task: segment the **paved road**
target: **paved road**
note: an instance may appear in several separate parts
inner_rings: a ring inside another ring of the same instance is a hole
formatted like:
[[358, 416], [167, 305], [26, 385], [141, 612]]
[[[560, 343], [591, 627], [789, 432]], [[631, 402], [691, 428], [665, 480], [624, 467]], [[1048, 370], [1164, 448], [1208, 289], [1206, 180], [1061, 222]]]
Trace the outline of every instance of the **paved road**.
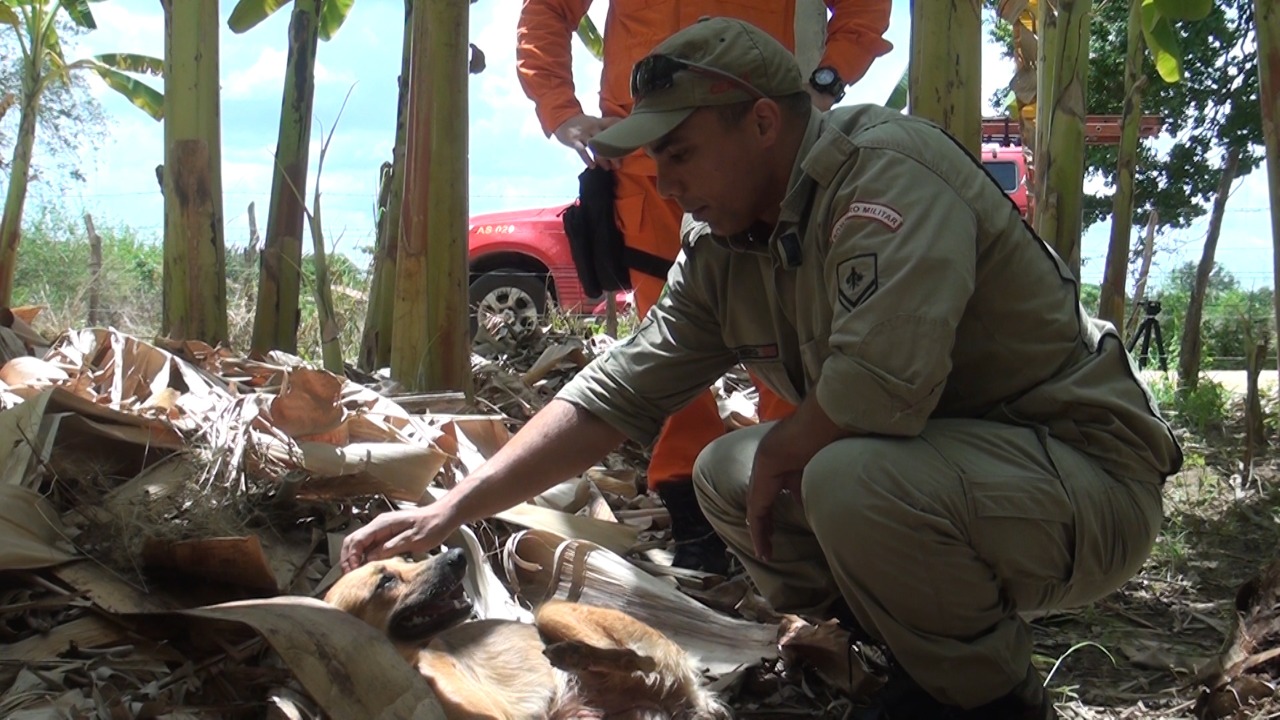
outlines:
[[[1234, 393], [1242, 395], [1246, 392], [1247, 386], [1246, 371], [1208, 371], [1204, 374]], [[1274, 392], [1277, 384], [1277, 371], [1275, 367], [1263, 369], [1260, 378], [1260, 387], [1263, 392]], [[1158, 371], [1144, 370], [1143, 375], [1148, 382], [1153, 382], [1161, 378], [1165, 374]], [[1170, 371], [1169, 376], [1176, 377], [1176, 372]]]

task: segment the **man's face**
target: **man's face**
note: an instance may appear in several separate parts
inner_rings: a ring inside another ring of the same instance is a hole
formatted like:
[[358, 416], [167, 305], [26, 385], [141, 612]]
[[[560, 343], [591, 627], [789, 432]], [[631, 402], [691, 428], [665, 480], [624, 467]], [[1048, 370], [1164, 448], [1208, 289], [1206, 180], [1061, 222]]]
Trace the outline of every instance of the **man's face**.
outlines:
[[727, 121], [716, 108], [701, 108], [693, 113], [680, 125], [661, 139], [646, 147], [646, 152], [656, 160], [658, 173], [657, 186], [661, 195], [676, 200], [685, 212], [691, 213], [696, 220], [706, 222], [715, 234], [727, 236], [745, 231], [759, 217], [766, 170], [762, 154], [765, 146], [752, 113], [735, 122]]

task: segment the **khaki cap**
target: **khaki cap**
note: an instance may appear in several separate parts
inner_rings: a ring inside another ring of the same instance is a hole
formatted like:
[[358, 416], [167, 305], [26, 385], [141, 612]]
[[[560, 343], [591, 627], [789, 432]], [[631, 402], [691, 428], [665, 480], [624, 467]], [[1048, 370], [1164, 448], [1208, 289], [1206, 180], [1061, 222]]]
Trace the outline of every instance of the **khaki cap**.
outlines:
[[621, 157], [661, 138], [680, 124], [697, 108], [731, 104], [754, 99], [783, 97], [805, 90], [794, 55], [769, 34], [746, 22], [730, 18], [704, 18], [671, 36], [634, 66], [631, 87], [635, 104], [629, 116], [598, 134], [588, 142], [593, 151], [604, 157]]

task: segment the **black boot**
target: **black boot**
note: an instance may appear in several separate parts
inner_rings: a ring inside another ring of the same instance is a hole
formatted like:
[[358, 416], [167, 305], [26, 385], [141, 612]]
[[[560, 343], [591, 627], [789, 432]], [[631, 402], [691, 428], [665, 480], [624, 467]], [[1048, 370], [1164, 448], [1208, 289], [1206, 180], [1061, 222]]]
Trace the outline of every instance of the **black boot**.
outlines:
[[1058, 716], [1051, 700], [1043, 685], [1043, 681], [1038, 671], [1029, 665], [1025, 680], [1007, 694], [991, 702], [970, 710], [962, 717], [974, 720], [984, 719], [999, 720], [1056, 720]]
[[853, 716], [859, 720], [1057, 720], [1058, 716], [1038, 673], [1033, 667], [1029, 667], [1026, 679], [1007, 694], [977, 708], [965, 709], [940, 703], [919, 686], [899, 667], [895, 667], [886, 686], [878, 692], [872, 707]]
[[677, 479], [659, 484], [656, 489], [671, 518], [673, 539], [675, 543], [673, 565], [682, 568], [723, 575], [727, 574], [729, 566], [726, 544], [715, 532], [699, 506], [691, 479]]

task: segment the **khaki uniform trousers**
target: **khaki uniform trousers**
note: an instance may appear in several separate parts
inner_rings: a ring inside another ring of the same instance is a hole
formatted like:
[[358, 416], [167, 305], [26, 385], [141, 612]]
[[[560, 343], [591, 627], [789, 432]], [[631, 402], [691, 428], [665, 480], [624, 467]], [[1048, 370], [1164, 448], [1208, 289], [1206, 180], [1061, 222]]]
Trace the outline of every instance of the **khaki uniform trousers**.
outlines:
[[1110, 477], [1091, 458], [1035, 429], [974, 420], [933, 420], [917, 438], [859, 437], [835, 442], [817, 454], [803, 472], [802, 506], [787, 494], [780, 496], [774, 510], [773, 558], [767, 563], [756, 560], [744, 521], [749, 475], [757, 445], [773, 423], [731, 432], [705, 448], [695, 466], [695, 487], [706, 516], [744, 565], [766, 599], [780, 612], [826, 616], [837, 596], [842, 596], [863, 628], [884, 643], [912, 678], [939, 701], [970, 709], [1008, 693], [1026, 677], [1031, 651], [1030, 631], [1018, 613], [1087, 604], [1111, 592], [1135, 574], [1149, 554], [1163, 518], [1160, 479], [1129, 480]]

